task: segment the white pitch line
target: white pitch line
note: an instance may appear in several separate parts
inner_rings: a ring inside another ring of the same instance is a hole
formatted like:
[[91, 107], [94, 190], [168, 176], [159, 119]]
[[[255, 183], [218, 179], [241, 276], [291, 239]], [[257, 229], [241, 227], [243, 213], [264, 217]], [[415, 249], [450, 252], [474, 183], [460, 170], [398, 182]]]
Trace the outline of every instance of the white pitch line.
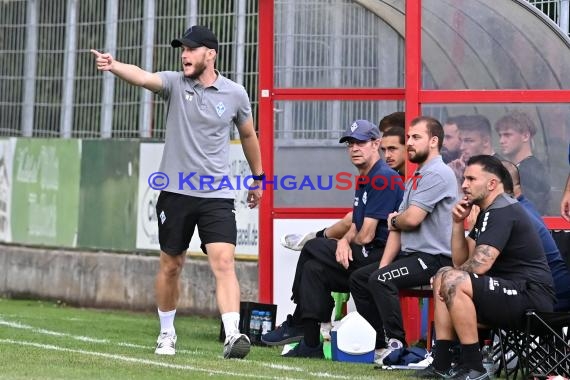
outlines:
[[305, 369], [298, 367], [291, 366], [279, 364], [265, 363], [260, 363], [260, 365], [273, 369], [286, 370], [296, 371], [299, 372], [303, 372], [306, 370]]
[[199, 368], [187, 365], [173, 364], [156, 361], [125, 356], [105, 353], [100, 352], [66, 348], [53, 345], [42, 344], [18, 340], [6, 339], [0, 339], [0, 343], [2, 343], [29, 346], [43, 349], [81, 354], [128, 362], [143, 364], [167, 368], [185, 370], [215, 374], [260, 378], [273, 379], [279, 379], [279, 377], [275, 377], [255, 375], [244, 373], [239, 373], [224, 371]]
[[78, 340], [93, 343], [110, 343], [105, 339], [100, 339], [83, 336], [75, 336], [65, 333], [58, 332], [34, 327], [29, 325], [25, 325], [18, 322], [12, 322], [0, 319], [0, 325], [4, 325], [12, 328], [30, 330], [34, 332], [49, 335], [61, 337], [69, 337]]
[[[0, 325], [2, 325], [17, 329], [31, 330], [31, 332], [54, 336], [70, 338], [76, 340], [93, 343], [116, 345], [123, 347], [136, 348], [149, 350], [155, 348], [148, 346], [130, 343], [114, 343], [107, 339], [102, 339], [76, 335], [49, 330], [41, 328], [37, 328], [29, 325], [22, 324], [18, 322], [7, 321], [0, 318]], [[180, 350], [176, 350], [180, 353], [187, 353], [198, 354], [198, 351]]]
[[[300, 372], [305, 372], [307, 369], [287, 365], [267, 363], [258, 363], [261, 365], [273, 369], [293, 371]], [[338, 379], [351, 379], [345, 376], [332, 374], [325, 372], [321, 372], [317, 373], [309, 372], [310, 375], [317, 377], [329, 378]]]
[[[166, 368], [202, 372], [210, 374], [227, 375], [241, 377], [272, 379], [285, 379], [281, 376], [265, 376], [257, 374], [238, 373], [234, 372], [207, 369], [194, 367], [189, 365], [173, 364], [150, 360], [146, 359], [136, 358], [121, 355], [111, 354], [94, 351], [89, 351], [77, 349], [70, 349], [65, 347], [18, 340], [6, 339], [0, 339], [0, 343], [13, 344], [22, 346], [29, 346], [37, 348], [63, 352], [75, 353], [115, 360], [161, 367]], [[332, 375], [328, 373], [310, 373], [311, 375], [329, 378], [339, 378], [348, 379], [348, 377], [338, 376]]]
[[[33, 332], [54, 336], [65, 337], [87, 342], [106, 344], [116, 344], [109, 340], [76, 335], [38, 328], [17, 322], [7, 321], [0, 318], [0, 325], [4, 325], [12, 328], [29, 330]], [[251, 361], [251, 363], [259, 364], [261, 366], [272, 368], [274, 369], [287, 370], [298, 372], [303, 372], [306, 370], [299, 367]], [[349, 377], [331, 374], [324, 372], [315, 373], [309, 372], [310, 376], [339, 379], [349, 379]], [[147, 346], [129, 343], [115, 343], [119, 346], [146, 349], [151, 349]], [[183, 350], [177, 349], [177, 353], [198, 354], [201, 352], [194, 350]], [[42, 345], [37, 343], [27, 342], [31, 345]], [[73, 351], [73, 350], [61, 347], [62, 350]], [[115, 356], [114, 355], [101, 353], [99, 354]], [[129, 358], [135, 360], [140, 360], [135, 358]], [[162, 362], [154, 362], [158, 364]], [[207, 371], [200, 369], [196, 369], [198, 370]], [[45, 345], [46, 347], [51, 345]]]

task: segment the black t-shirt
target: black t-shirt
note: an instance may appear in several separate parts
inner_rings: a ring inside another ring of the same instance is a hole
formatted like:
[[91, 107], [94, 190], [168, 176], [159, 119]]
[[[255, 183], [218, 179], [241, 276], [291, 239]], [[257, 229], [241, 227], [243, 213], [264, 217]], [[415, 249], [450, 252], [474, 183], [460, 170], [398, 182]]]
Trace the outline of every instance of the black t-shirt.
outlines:
[[500, 253], [490, 270], [485, 274], [487, 275], [515, 281], [526, 281], [540, 285], [554, 296], [552, 276], [550, 272], [540, 238], [524, 208], [514, 199], [503, 193], [497, 197], [489, 207], [479, 213], [476, 223], [469, 236], [476, 241], [476, 245], [488, 245], [498, 249]]
[[529, 156], [521, 161], [518, 165], [519, 172], [522, 189], [525, 195], [542, 215], [546, 215], [548, 212], [548, 207], [550, 199], [550, 181], [548, 173], [542, 163], [534, 156]]

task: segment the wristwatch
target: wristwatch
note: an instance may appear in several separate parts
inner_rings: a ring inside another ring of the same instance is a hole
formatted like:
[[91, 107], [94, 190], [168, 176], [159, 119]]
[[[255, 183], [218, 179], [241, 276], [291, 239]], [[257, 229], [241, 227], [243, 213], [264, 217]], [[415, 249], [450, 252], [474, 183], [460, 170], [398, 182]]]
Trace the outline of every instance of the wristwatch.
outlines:
[[397, 215], [395, 216], [391, 219], [391, 226], [395, 229], [397, 229], [398, 228], [396, 224], [397, 220]]
[[254, 179], [253, 180], [257, 181], [261, 181], [265, 179], [266, 177], [264, 172], [263, 171], [258, 175], [253, 175], [250, 177]]

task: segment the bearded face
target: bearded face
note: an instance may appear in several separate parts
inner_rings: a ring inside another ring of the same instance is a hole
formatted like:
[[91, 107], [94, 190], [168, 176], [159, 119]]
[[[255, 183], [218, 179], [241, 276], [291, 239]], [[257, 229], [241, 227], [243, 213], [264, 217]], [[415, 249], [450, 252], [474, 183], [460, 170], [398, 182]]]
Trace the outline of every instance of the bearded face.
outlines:
[[413, 163], [420, 164], [426, 161], [428, 157], [429, 153], [429, 148], [427, 147], [423, 148], [415, 147], [408, 147], [407, 152], [408, 150], [408, 156], [409, 160]]

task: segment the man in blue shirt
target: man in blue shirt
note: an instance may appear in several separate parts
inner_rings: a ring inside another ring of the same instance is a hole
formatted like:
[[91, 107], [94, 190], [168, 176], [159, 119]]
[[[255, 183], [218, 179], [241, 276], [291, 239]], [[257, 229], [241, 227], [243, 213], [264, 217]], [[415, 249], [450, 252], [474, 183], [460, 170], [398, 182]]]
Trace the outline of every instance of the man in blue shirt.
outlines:
[[[403, 176], [405, 168], [406, 149], [405, 144], [405, 125], [404, 120], [405, 116], [403, 112], [395, 112], [382, 118], [379, 124], [379, 128], [382, 134], [381, 145], [381, 152], [387, 165]], [[339, 239], [347, 232], [351, 225], [352, 221], [352, 212], [348, 212], [343, 218], [334, 224], [321, 230], [304, 234], [293, 233], [282, 236], [281, 243], [284, 247], [296, 251], [300, 251], [306, 242], [316, 237], [323, 237], [331, 239]]]
[[[321, 237], [309, 240], [302, 248], [297, 265], [292, 288], [292, 299], [297, 305], [293, 314], [276, 329], [262, 336], [262, 341], [269, 345], [279, 345], [299, 341], [299, 345], [283, 355], [287, 357], [300, 357], [323, 358], [322, 344], [320, 342], [320, 322], [329, 322], [334, 305], [331, 292], [349, 292], [349, 277], [354, 270], [380, 260], [388, 235], [387, 217], [397, 209], [402, 199], [403, 189], [398, 186], [393, 186], [394, 178], [400, 178], [397, 172], [386, 165], [379, 153], [381, 134], [377, 126], [365, 120], [356, 120], [345, 132], [339, 143], [346, 143], [348, 155], [360, 175], [354, 198], [352, 222], [350, 229], [338, 240], [328, 239]], [[376, 338], [379, 344], [383, 344], [383, 336]]]
[[518, 168], [511, 161], [502, 161], [502, 163], [508, 171], [511, 176], [513, 184], [512, 188], [504, 183], [505, 192], [514, 195], [519, 202], [531, 218], [531, 222], [538, 233], [544, 249], [549, 267], [553, 278], [556, 295], [556, 300], [554, 306], [554, 311], [566, 311], [570, 310], [570, 273], [553, 238], [540, 215], [533, 204], [527, 199], [523, 195]]

